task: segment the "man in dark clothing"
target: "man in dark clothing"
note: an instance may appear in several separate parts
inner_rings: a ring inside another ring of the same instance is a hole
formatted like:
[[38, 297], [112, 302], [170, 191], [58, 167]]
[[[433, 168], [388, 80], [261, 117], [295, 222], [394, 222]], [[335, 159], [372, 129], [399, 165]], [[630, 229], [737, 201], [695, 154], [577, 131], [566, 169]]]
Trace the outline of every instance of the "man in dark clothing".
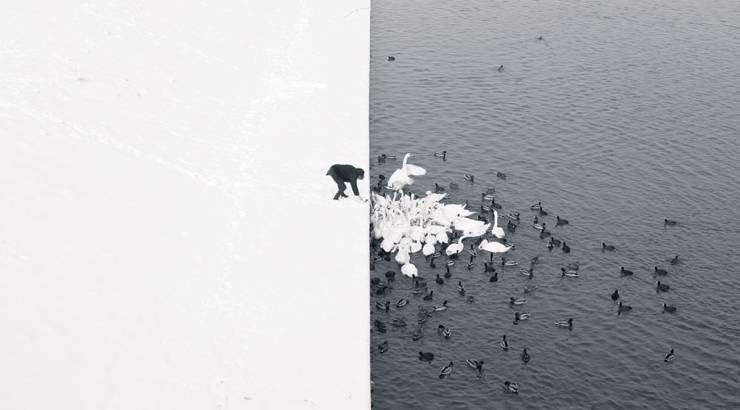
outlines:
[[330, 167], [326, 175], [331, 176], [336, 183], [338, 188], [338, 190], [333, 199], [338, 200], [340, 196], [343, 197], [348, 197], [344, 192], [346, 190], [346, 186], [345, 182], [349, 182], [355, 195], [360, 196], [356, 180], [364, 178], [364, 170], [350, 165], [335, 164]]

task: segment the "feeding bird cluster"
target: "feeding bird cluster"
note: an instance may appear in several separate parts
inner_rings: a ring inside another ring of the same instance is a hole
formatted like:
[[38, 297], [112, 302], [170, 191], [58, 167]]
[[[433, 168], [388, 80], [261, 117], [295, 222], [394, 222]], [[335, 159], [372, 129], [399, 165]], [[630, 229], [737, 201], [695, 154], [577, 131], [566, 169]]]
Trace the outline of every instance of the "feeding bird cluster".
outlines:
[[[452, 204], [445, 204], [440, 201], [447, 195], [428, 191], [424, 197], [403, 194], [403, 188], [413, 183], [412, 175], [423, 175], [427, 172], [423, 168], [406, 163], [410, 154], [406, 154], [402, 168], [393, 173], [388, 182], [388, 188], [396, 190], [393, 195], [372, 193], [372, 210], [370, 219], [373, 227], [372, 233], [375, 240], [380, 241], [380, 247], [385, 254], [395, 253], [395, 260], [402, 266], [401, 270], [404, 275], [411, 277], [417, 276], [419, 270], [410, 262], [410, 255], [420, 251], [427, 257], [437, 254], [437, 246], [443, 247], [446, 256], [455, 257], [464, 251], [463, 240], [467, 238], [480, 238], [490, 231], [496, 238], [503, 239], [505, 235], [503, 229], [498, 226], [498, 213], [494, 212], [494, 226], [484, 220], [468, 218], [476, 212], [466, 209], [466, 205]], [[512, 247], [500, 242], [483, 239], [479, 242], [478, 249], [494, 253], [505, 253]], [[450, 244], [451, 239], [457, 241]]]
[[[395, 171], [384, 186], [385, 178], [380, 176], [380, 180], [371, 197], [371, 244], [376, 254], [374, 261], [394, 259], [401, 267], [401, 273], [413, 279], [412, 295], [423, 296], [423, 301], [433, 301], [434, 290], [428, 290], [426, 280], [420, 276], [417, 267], [410, 261], [413, 254], [421, 252], [432, 269], [436, 268], [435, 260], [446, 255], [444, 280], [438, 273], [434, 282], [441, 286], [451, 277], [450, 268], [465, 250], [464, 239], [474, 238], [467, 252], [471, 255], [466, 269], [471, 269], [480, 250], [490, 252], [490, 262], [485, 263], [484, 273], [491, 274], [490, 282], [498, 282], [498, 274], [493, 262], [493, 254], [501, 254], [501, 267], [517, 266], [518, 262], [506, 259], [505, 254], [515, 247], [507, 243], [505, 232], [513, 233], [521, 223], [519, 212], [510, 212], [504, 216], [509, 220], [505, 227], [498, 227], [499, 211], [502, 207], [493, 196], [495, 190], [491, 189], [481, 194], [480, 214], [474, 219], [467, 200], [464, 204], [447, 204], [442, 202], [447, 196], [442, 187], [435, 183], [435, 191], [426, 191], [424, 197], [403, 191], [415, 182], [413, 178], [427, 174], [425, 169], [407, 162], [411, 154], [406, 154], [400, 169]], [[564, 240], [556, 239], [542, 218], [549, 215], [540, 201], [529, 208], [535, 215], [532, 225], [541, 240], [547, 239], [547, 248], [551, 251], [557, 247], [566, 255], [572, 250]], [[448, 310], [448, 301], [444, 300], [442, 304], [429, 307], [420, 306], [417, 318], [419, 326], [411, 335], [414, 341], [423, 338], [423, 326], [434, 314]], [[389, 293], [396, 274], [391, 270], [385, 273], [386, 283], [375, 277], [371, 282], [373, 293], [378, 296]], [[578, 263], [568, 263], [557, 276], [574, 279], [580, 276]], [[520, 271], [531, 280], [540, 257], [536, 256], [530, 260], [529, 268]], [[458, 280], [457, 292], [469, 303], [474, 303], [475, 298], [467, 292], [461, 280]], [[469, 359], [465, 362], [481, 376], [484, 361]], [[572, 330], [574, 325], [572, 317], [555, 321], [555, 326]], [[452, 337], [452, 329], [441, 324], [437, 329], [438, 335], [446, 339]], [[529, 319], [530, 313], [516, 311], [514, 315], [514, 325]], [[452, 373], [455, 362], [449, 362], [440, 372], [439, 377], [443, 379]], [[509, 297], [510, 308], [525, 305], [527, 298]], [[506, 380], [504, 390], [510, 393], [518, 393], [519, 385]], [[376, 301], [376, 308], [389, 314], [391, 302]], [[380, 333], [386, 333], [386, 323], [376, 318], [374, 329]], [[419, 360], [430, 362], [435, 358], [432, 352], [419, 352]], [[568, 226], [569, 221], [556, 215], [555, 227]], [[630, 306], [619, 303], [617, 315], [632, 310]], [[404, 297], [395, 304], [398, 310], [411, 303]], [[601, 251], [616, 251], [616, 246], [601, 243]], [[393, 319], [393, 327], [406, 327], [406, 322], [401, 319]], [[525, 347], [522, 354], [523, 364], [530, 361], [530, 354]], [[505, 352], [510, 348], [505, 334], [500, 346]], [[663, 304], [663, 311], [671, 313], [677, 311], [674, 306]], [[537, 286], [525, 286], [523, 294], [530, 294], [536, 290]], [[387, 341], [377, 347], [381, 354], [388, 350]], [[669, 290], [667, 286], [658, 282], [658, 292]], [[620, 296], [617, 290], [611, 295], [615, 304]], [[379, 162], [396, 157], [383, 155], [378, 157]], [[506, 181], [507, 175], [498, 171], [496, 177]], [[472, 184], [475, 177], [466, 173], [465, 179]], [[622, 276], [632, 275], [631, 271], [621, 268]], [[670, 362], [675, 357], [672, 350], [665, 360]], [[664, 270], [655, 267], [656, 274], [664, 276]], [[435, 156], [446, 160], [447, 152]], [[676, 225], [674, 221], [666, 220], [665, 225]], [[492, 223], [486, 218], [490, 212]], [[677, 263], [678, 256], [670, 262]]]

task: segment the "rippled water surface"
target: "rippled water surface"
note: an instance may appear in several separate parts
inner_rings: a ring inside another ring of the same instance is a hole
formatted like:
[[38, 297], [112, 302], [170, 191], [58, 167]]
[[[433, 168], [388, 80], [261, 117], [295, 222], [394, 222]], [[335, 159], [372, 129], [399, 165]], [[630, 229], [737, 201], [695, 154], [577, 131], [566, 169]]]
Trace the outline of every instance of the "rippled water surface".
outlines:
[[[500, 269], [499, 282], [490, 283], [479, 258], [470, 272], [461, 261], [452, 268], [452, 280], [439, 287], [432, 278], [444, 268], [431, 269], [419, 253], [412, 258], [436, 295], [431, 303], [411, 294], [412, 282], [398, 277], [390, 294], [371, 297], [372, 318], [388, 323], [385, 335], [372, 330], [373, 407], [377, 409], [554, 408], [740, 408], [740, 314], [736, 312], [740, 287], [740, 211], [740, 1], [508, 1], [374, 0], [371, 19], [370, 158], [383, 153], [399, 155], [399, 161], [373, 162], [371, 182], [399, 167], [402, 153], [412, 152], [411, 163], [425, 167], [429, 175], [418, 178], [411, 190], [418, 193], [455, 181], [461, 188], [448, 194], [449, 202], [480, 206], [480, 192], [494, 186], [504, 214], [516, 209], [523, 215], [518, 231], [508, 237], [517, 247], [508, 257], [525, 265], [536, 254], [541, 260], [531, 281], [519, 274], [520, 267]], [[568, 256], [557, 248], [550, 253], [531, 225], [534, 214], [528, 206], [539, 200], [550, 214], [543, 218], [556, 238], [567, 241], [573, 250]], [[418, 307], [439, 304], [447, 298], [451, 309], [433, 314], [420, 341], [411, 341]], [[540, 286], [520, 310], [532, 313], [531, 319], [515, 326], [507, 298], [520, 295], [528, 283]], [[653, 266], [667, 268], [670, 292], [656, 295]], [[409, 297], [410, 305], [386, 313], [374, 308], [375, 301], [396, 300]], [[559, 268], [575, 260], [581, 262], [580, 279], [560, 279]], [[633, 311], [619, 316], [609, 296], [616, 288]], [[485, 376], [479, 380], [464, 360], [484, 359]], [[389, 269], [401, 272], [395, 262], [380, 262], [370, 275], [380, 277]], [[516, 396], [503, 393], [503, 380], [517, 381], [522, 391]], [[571, 317], [576, 321], [572, 332], [553, 326], [556, 320]], [[456, 292], [459, 279], [476, 301], [470, 305]], [[439, 380], [439, 369], [451, 360], [456, 364], [451, 377]], [[441, 323], [452, 328], [453, 336], [445, 341], [434, 330]], [[419, 350], [437, 355], [431, 365], [417, 359]], [[506, 333], [513, 348], [504, 353], [497, 344]], [[678, 306], [677, 314], [661, 313], [662, 302]], [[526, 345], [533, 359], [523, 366], [519, 355]], [[678, 359], [666, 364], [662, 358], [673, 346]], [[570, 226], [555, 227], [555, 214], [570, 220]], [[616, 252], [601, 252], [601, 241], [616, 245]], [[634, 277], [620, 277], [619, 266], [635, 271]], [[447, 162], [433, 156], [433, 151], [448, 150]], [[390, 323], [402, 317], [409, 326], [397, 329]], [[663, 218], [678, 219], [679, 226], [664, 227]], [[389, 350], [381, 355], [375, 346], [388, 340]], [[683, 263], [673, 266], [667, 261], [678, 253]], [[476, 176], [474, 185], [462, 179], [465, 172]], [[496, 172], [506, 172], [508, 180], [496, 179]]]

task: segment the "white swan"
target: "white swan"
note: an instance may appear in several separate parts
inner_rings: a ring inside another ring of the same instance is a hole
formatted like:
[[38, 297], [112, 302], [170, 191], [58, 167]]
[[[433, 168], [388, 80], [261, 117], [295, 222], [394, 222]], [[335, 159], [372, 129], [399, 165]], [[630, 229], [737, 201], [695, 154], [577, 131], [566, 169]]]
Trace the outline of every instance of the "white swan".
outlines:
[[426, 170], [418, 166], [406, 163], [411, 154], [407, 153], [404, 157], [402, 167], [394, 172], [388, 180], [388, 188], [398, 191], [402, 191], [405, 186], [413, 184], [412, 176], [421, 176], [426, 174]]
[[467, 238], [468, 237], [464, 235], [459, 238], [459, 239], [457, 243], [451, 244], [446, 248], [445, 252], [447, 256], [450, 256], [458, 254], [463, 251], [464, 247], [462, 243], [463, 239]]
[[433, 254], [434, 254], [435, 250], [434, 244], [428, 242], [423, 246], [422, 250], [422, 254], [423, 252], [424, 256], [429, 256]]
[[499, 239], [504, 238], [505, 234], [504, 229], [498, 226], [498, 215], [497, 211], [494, 210], [494, 224], [492, 228], [491, 227], [491, 232], [495, 237]]
[[409, 249], [406, 247], [399, 247], [395, 257], [395, 260], [398, 264], [403, 265], [409, 263], [410, 261]]
[[506, 246], [501, 243], [494, 241], [489, 242], [485, 238], [481, 243], [478, 248], [480, 250], [484, 250], [493, 253], [504, 253], [509, 251], [513, 247], [509, 246]]
[[406, 276], [411, 277], [415, 277], [418, 275], [418, 271], [415, 265], [409, 262], [409, 263], [404, 264], [401, 268], [401, 272]]

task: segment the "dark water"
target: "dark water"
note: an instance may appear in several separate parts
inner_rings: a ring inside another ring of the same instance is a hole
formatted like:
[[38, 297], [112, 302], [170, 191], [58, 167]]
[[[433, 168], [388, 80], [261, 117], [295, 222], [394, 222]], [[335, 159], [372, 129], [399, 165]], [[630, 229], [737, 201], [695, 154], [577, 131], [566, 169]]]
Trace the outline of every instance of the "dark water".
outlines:
[[[389, 296], [373, 296], [370, 302], [410, 298], [410, 305], [384, 313], [372, 307], [372, 318], [387, 322], [387, 334], [372, 332], [373, 405], [375, 409], [558, 408], [740, 408], [740, 315], [736, 311], [739, 299], [740, 193], [740, 2], [734, 1], [431, 1], [375, 0], [371, 16], [370, 155], [397, 154], [400, 159], [371, 167], [372, 182], [382, 173], [389, 177], [406, 151], [414, 155], [409, 162], [428, 168], [428, 176], [418, 178], [412, 190], [418, 193], [455, 181], [461, 188], [449, 194], [449, 202], [480, 205], [480, 192], [492, 186], [505, 214], [514, 209], [522, 212], [522, 224], [509, 239], [518, 246], [508, 257], [525, 265], [532, 256], [542, 255], [531, 282], [519, 273], [520, 266], [503, 270], [497, 283], [489, 283], [480, 256], [471, 272], [460, 262], [452, 268], [453, 280], [439, 287], [433, 280], [435, 273], [418, 253], [413, 259], [436, 293], [432, 303], [410, 294], [412, 283], [403, 277], [396, 280]], [[531, 225], [533, 214], [527, 206], [540, 200], [551, 215], [544, 218], [556, 238], [568, 241], [572, 254], [548, 250]], [[438, 304], [449, 299], [450, 310], [438, 313], [427, 323], [422, 340], [411, 341], [418, 306]], [[540, 286], [520, 310], [532, 313], [531, 319], [514, 327], [508, 297], [519, 296], [527, 283]], [[668, 269], [669, 293], [655, 294], [654, 265]], [[580, 279], [560, 279], [559, 268], [572, 261], [581, 262]], [[619, 316], [609, 296], [616, 288], [633, 311]], [[485, 377], [477, 379], [464, 360], [485, 359]], [[518, 396], [503, 393], [503, 380], [517, 381], [522, 389]], [[455, 289], [459, 279], [477, 301], [468, 305]], [[454, 329], [449, 341], [438, 337], [435, 329], [440, 322]], [[388, 268], [401, 272], [395, 262], [383, 262], [370, 275], [381, 277]], [[556, 320], [571, 317], [576, 321], [572, 332], [553, 326]], [[456, 362], [451, 377], [439, 380], [439, 369], [449, 361]], [[420, 350], [436, 353], [433, 365], [416, 360]], [[498, 346], [502, 334], [507, 334], [513, 349], [504, 353]], [[677, 314], [661, 313], [662, 302], [678, 306]], [[525, 345], [533, 358], [525, 367], [519, 358]], [[555, 214], [570, 220], [570, 226], [555, 228]], [[400, 329], [389, 325], [394, 318], [404, 318], [409, 326]], [[662, 360], [672, 346], [678, 358], [670, 364]], [[616, 245], [617, 252], [601, 252], [601, 241]], [[619, 276], [621, 265], [636, 272], [633, 278]], [[432, 156], [432, 152], [448, 150], [446, 163]], [[663, 218], [678, 219], [679, 226], [664, 227]], [[462, 179], [465, 172], [477, 176], [473, 186]], [[389, 350], [381, 355], [375, 347], [388, 340]], [[678, 253], [684, 263], [674, 266], [667, 261]], [[509, 175], [506, 181], [495, 178], [497, 170]]]

